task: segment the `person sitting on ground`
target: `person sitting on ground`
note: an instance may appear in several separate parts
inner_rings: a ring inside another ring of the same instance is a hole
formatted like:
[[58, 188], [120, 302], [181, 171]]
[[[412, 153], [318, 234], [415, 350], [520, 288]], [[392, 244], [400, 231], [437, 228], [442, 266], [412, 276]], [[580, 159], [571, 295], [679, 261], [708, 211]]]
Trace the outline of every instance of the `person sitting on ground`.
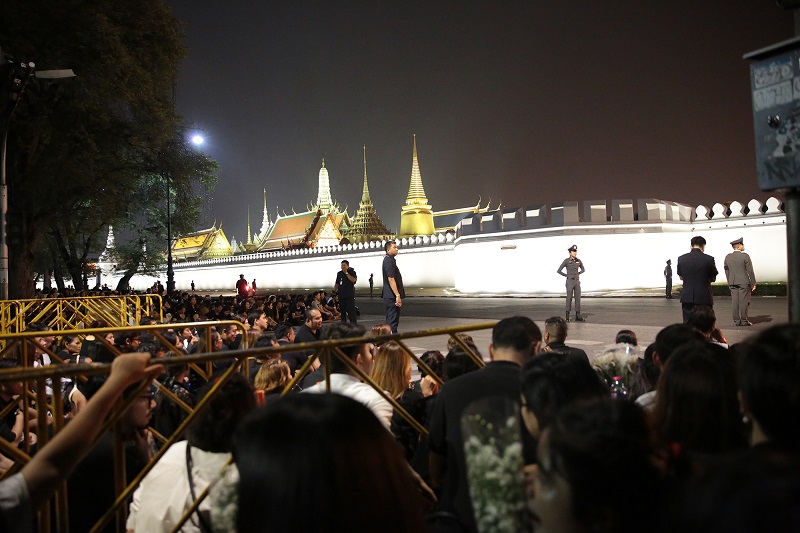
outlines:
[[81, 340], [79, 336], [70, 334], [62, 336], [59, 343], [59, 350], [56, 355], [60, 360], [66, 363], [74, 363], [87, 362], [85, 361], [81, 361], [80, 355], [81, 347]]
[[148, 365], [150, 355], [141, 353], [122, 355], [114, 360], [109, 377], [95, 396], [95, 400], [88, 403], [81, 415], [76, 417], [51, 439], [49, 443], [41, 448], [17, 474], [0, 481], [0, 493], [5, 494], [0, 500], [0, 530], [10, 533], [33, 531], [31, 517], [43, 506], [91, 448], [107, 416], [115, 406], [118, 398], [128, 386], [145, 378], [149, 379], [164, 370], [163, 365]]
[[745, 428], [740, 410], [734, 361], [728, 351], [718, 345], [701, 341], [696, 341], [684, 345], [674, 351], [662, 371], [657, 387], [658, 393], [655, 406], [652, 412], [655, 427], [665, 442], [679, 446], [689, 468], [703, 467], [723, 454], [728, 454], [745, 450], [748, 446]]
[[[362, 382], [354, 371], [336, 355], [331, 355], [330, 362], [330, 392], [336, 393], [351, 397], [369, 407], [380, 421], [389, 429], [393, 411], [391, 404], [369, 385]], [[366, 375], [370, 375], [373, 367], [373, 356], [370, 345], [365, 343], [339, 347], [345, 356]], [[364, 337], [365, 329], [362, 325], [346, 322], [337, 322], [330, 325], [325, 332], [325, 340], [331, 340]], [[303, 390], [307, 393], [322, 393], [327, 392], [327, 385], [324, 379], [319, 383]]]
[[244, 533], [267, 531], [380, 531], [386, 533], [413, 533], [426, 530], [424, 501], [420, 497], [398, 445], [366, 407], [350, 398], [333, 394], [314, 395], [301, 394], [287, 396], [250, 414], [234, 434], [234, 455], [240, 478], [238, 484], [238, 511], [235, 523], [224, 528]]
[[305, 313], [305, 322], [297, 331], [295, 335], [295, 343], [314, 342], [320, 340], [322, 324], [323, 320], [322, 315], [317, 309], [308, 309]]
[[741, 346], [736, 352], [739, 364], [739, 381], [742, 409], [746, 417], [752, 422], [751, 441], [754, 446], [769, 446], [800, 455], [800, 395], [797, 390], [800, 379], [800, 325], [795, 323], [771, 327]]
[[284, 390], [291, 380], [291, 375], [288, 365], [283, 361], [279, 359], [269, 359], [264, 362], [258, 370], [254, 380], [254, 387], [256, 391], [263, 391], [265, 395], [265, 402], [268, 403], [275, 400], [280, 397]]
[[[137, 331], [126, 331], [120, 333], [115, 336], [115, 344], [120, 353], [127, 353], [136, 352], [141, 344], [141, 334]], [[111, 362], [109, 361], [102, 361], [98, 359], [94, 362]]]
[[615, 343], [618, 344], [622, 343], [627, 344], [633, 346], [638, 346], [638, 341], [637, 336], [635, 332], [629, 329], [623, 329], [618, 332], [615, 338]]
[[532, 503], [535, 530], [542, 533], [567, 531], [582, 532], [592, 531], [626, 533], [655, 530], [666, 494], [664, 478], [654, 460], [659, 450], [655, 444], [656, 440], [643, 410], [631, 402], [606, 399], [564, 407], [543, 432], [538, 448], [539, 461], [534, 473], [534, 498]]
[[[155, 444], [149, 425], [156, 405], [150, 387], [142, 391], [137, 383], [129, 386], [122, 395], [127, 398], [135, 394], [128, 408], [124, 411], [111, 430], [103, 435], [70, 475], [67, 486], [70, 531], [89, 531], [115, 501], [117, 492], [115, 488], [115, 439], [120, 438], [124, 452], [124, 473], [126, 481], [132, 481], [144, 467], [155, 453]], [[149, 357], [148, 354], [137, 353], [132, 355]], [[108, 525], [102, 531], [114, 529], [112, 525]], [[79, 419], [83, 411], [75, 419]], [[92, 398], [98, 395], [98, 391]]]
[[[375, 336], [388, 335], [392, 334], [391, 328], [388, 324], [384, 322], [384, 323], [377, 324], [372, 327], [370, 331], [370, 336]], [[380, 342], [375, 342], [375, 346], [380, 346]]]
[[[288, 364], [292, 377], [304, 365], [308, 358], [308, 353], [299, 351], [297, 352], [282, 352], [281, 359]], [[282, 346], [295, 343], [295, 331], [291, 324], [287, 322], [282, 322], [275, 327], [275, 336], [279, 346]]]
[[[153, 428], [162, 436], [168, 439], [188, 416], [189, 412], [159, 389], [155, 395], [156, 408], [153, 417]], [[167, 377], [163, 386], [191, 409], [195, 403], [194, 397], [189, 390], [189, 382], [190, 368], [188, 364], [172, 364], [167, 367]], [[167, 357], [174, 361], [175, 354], [171, 353]]]
[[588, 361], [578, 353], [562, 353], [547, 352], [542, 353], [526, 362], [522, 370], [521, 383], [521, 413], [526, 428], [533, 437], [538, 440], [542, 432], [555, 418], [561, 409], [576, 402], [585, 402], [605, 398], [610, 394], [608, 388]]
[[[391, 341], [381, 345], [376, 352], [371, 376], [380, 389], [385, 391], [412, 417], [421, 425], [425, 425], [425, 397], [433, 395], [434, 390], [433, 381], [429, 376], [423, 383], [423, 392], [417, 391], [410, 387], [412, 370], [410, 358], [397, 342]], [[421, 434], [395, 410], [391, 419], [390, 430], [403, 447], [405, 451], [405, 456], [408, 461], [413, 457]]]
[[[664, 328], [656, 335], [655, 346], [652, 356], [653, 362], [659, 369], [659, 373], [663, 371], [664, 366], [673, 352], [683, 345], [695, 341], [701, 341], [705, 340], [704, 336], [697, 330], [693, 327], [686, 324], [673, 324]], [[639, 396], [635, 401], [637, 404], [648, 410], [652, 409], [655, 405], [657, 394], [657, 388]]]
[[[251, 384], [240, 374], [233, 374], [211, 399], [206, 408], [200, 411], [187, 430], [187, 440], [173, 444], [144, 478], [134, 493], [126, 526], [127, 531], [137, 533], [170, 532], [204, 489], [219, 478], [221, 471], [230, 458], [234, 431], [238, 425], [256, 406]], [[200, 504], [199, 511], [192, 514], [180, 531], [211, 531], [211, 500], [207, 498]], [[215, 383], [211, 382], [200, 391], [200, 397], [205, 397]]]
[[456, 346], [447, 352], [445, 358], [443, 372], [443, 380], [447, 382], [465, 374], [478, 370], [482, 368], [470, 355], [459, 346]]
[[543, 335], [543, 339], [546, 345], [542, 350], [544, 352], [569, 353], [573, 353], [584, 356], [588, 362], [588, 357], [585, 351], [579, 348], [571, 347], [566, 345], [565, 341], [567, 337], [568, 324], [564, 318], [559, 316], [554, 316], [545, 320], [545, 329]]
[[715, 313], [712, 307], [707, 305], [696, 305], [691, 310], [688, 319], [687, 324], [693, 327], [702, 333], [705, 338], [710, 342], [721, 345], [726, 348], [728, 347], [727, 341], [722, 333], [716, 326], [716, 318]]
[[[444, 372], [445, 356], [438, 350], [430, 350], [425, 352], [420, 356], [420, 360], [428, 366], [440, 379], [444, 380]], [[412, 382], [412, 387], [419, 392], [422, 392], [421, 385], [421, 381], [427, 376], [427, 372], [419, 365], [417, 365], [420, 376], [420, 379]], [[434, 392], [434, 394], [438, 391], [438, 383]], [[433, 381], [435, 385], [437, 383]]]

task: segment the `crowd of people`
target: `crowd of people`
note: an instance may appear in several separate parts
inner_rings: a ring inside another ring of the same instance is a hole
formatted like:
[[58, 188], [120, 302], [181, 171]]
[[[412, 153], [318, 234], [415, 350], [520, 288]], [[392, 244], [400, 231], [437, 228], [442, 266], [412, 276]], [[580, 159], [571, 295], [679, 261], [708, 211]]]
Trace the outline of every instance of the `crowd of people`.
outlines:
[[[41, 333], [30, 352], [33, 365], [112, 362], [110, 377], [48, 383], [48, 395], [63, 394], [70, 420], [48, 445], [36, 449], [37, 405], [21, 399], [23, 383], [3, 382], [0, 386], [0, 411], [14, 404], [0, 423], [0, 437], [31, 452], [32, 460], [19, 469], [12, 457], [3, 457], [2, 470], [11, 470], [0, 483], [0, 531], [31, 531], [35, 514], [61, 480], [67, 479], [71, 531], [87, 531], [114, 501], [113, 431], [125, 442], [127, 480], [131, 481], [185, 420], [191, 408], [203, 400], [215, 381], [174, 359], [184, 354], [240, 350], [245, 344], [257, 348], [303, 344], [296, 350], [263, 353], [232, 375], [138, 485], [128, 503], [127, 531], [170, 531], [201, 492], [208, 488], [210, 494], [186, 522], [183, 531], [369, 531], [408, 532], [539, 531], [798, 531], [800, 521], [800, 326], [791, 323], [766, 329], [745, 342], [729, 346], [717, 329], [712, 308], [695, 305], [686, 323], [665, 326], [650, 346], [640, 348], [635, 331], [623, 329], [612, 341], [634, 361], [623, 392], [615, 391], [594, 356], [569, 345], [567, 319], [553, 316], [539, 326], [527, 317], [509, 317], [495, 325], [488, 347], [478, 347], [467, 334], [459, 334], [440, 350], [422, 353], [418, 380], [412, 381], [414, 360], [398, 341], [345, 344], [322, 365], [307, 342], [390, 335], [392, 327], [381, 323], [372, 328], [338, 320], [321, 290], [308, 297], [289, 294], [231, 299], [179, 294], [164, 299], [164, 321], [176, 327], [158, 334], [172, 344], [167, 349], [153, 333], [125, 332], [106, 337], [55, 336], [39, 323], [28, 327]], [[104, 418], [119, 397], [134, 399], [111, 433], [98, 435]], [[220, 325], [205, 333], [180, 323], [235, 319], [246, 326]], [[215, 376], [236, 362], [233, 357], [214, 362]], [[0, 361], [3, 369], [23, 363], [8, 356]], [[149, 353], [169, 364], [150, 365]], [[155, 318], [142, 316], [141, 325], [153, 324]], [[489, 466], [492, 475], [475, 475]]]

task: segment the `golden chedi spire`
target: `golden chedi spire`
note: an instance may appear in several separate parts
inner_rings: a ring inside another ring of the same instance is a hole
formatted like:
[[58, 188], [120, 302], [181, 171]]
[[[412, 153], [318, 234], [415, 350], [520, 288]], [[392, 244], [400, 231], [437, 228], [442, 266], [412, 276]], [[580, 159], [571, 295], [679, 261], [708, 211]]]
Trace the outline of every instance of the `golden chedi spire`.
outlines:
[[430, 235], [434, 233], [434, 227], [432, 211], [424, 192], [419, 165], [416, 143], [416, 137], [414, 133], [411, 180], [408, 195], [406, 201], [406, 205], [401, 208], [401, 219], [400, 236]]

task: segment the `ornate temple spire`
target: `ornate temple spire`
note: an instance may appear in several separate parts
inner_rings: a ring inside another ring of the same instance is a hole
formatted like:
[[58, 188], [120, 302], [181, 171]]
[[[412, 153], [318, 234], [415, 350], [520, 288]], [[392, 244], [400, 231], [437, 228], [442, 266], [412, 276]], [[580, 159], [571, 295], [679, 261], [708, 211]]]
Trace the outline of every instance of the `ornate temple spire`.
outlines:
[[415, 134], [414, 133], [413, 144], [413, 151], [411, 180], [406, 205], [401, 207], [401, 219], [400, 236], [432, 235], [435, 231], [434, 227], [432, 211], [425, 194], [422, 182], [418, 159]]
[[247, 239], [246, 244], [250, 245], [253, 244], [252, 241], [251, 232], [250, 219], [249, 206], [248, 204], [247, 211]]
[[333, 203], [330, 190], [329, 176], [323, 158], [321, 168], [319, 172], [319, 185], [317, 203], [317, 208], [326, 213], [331, 209]]
[[107, 238], [107, 242], [105, 248], [99, 257], [99, 262], [108, 262], [110, 258], [110, 251], [114, 248], [115, 244], [114, 236], [113, 231], [113, 227], [109, 224]]
[[413, 153], [411, 179], [410, 186], [406, 202], [406, 205], [425, 205], [428, 203], [422, 182], [418, 159], [416, 141], [416, 137], [414, 133], [413, 142]]
[[263, 237], [272, 225], [269, 218], [267, 206], [266, 195], [266, 190], [264, 187], [264, 205], [262, 225], [260, 229], [260, 235]]
[[364, 144], [363, 151], [364, 180], [363, 188], [362, 197], [361, 203], [364, 204], [371, 203], [368, 186], [367, 177], [366, 152], [366, 147]]
[[368, 187], [366, 165], [366, 148], [364, 144], [364, 183], [362, 197], [358, 210], [349, 228], [344, 234], [351, 242], [367, 242], [371, 240], [391, 238], [391, 233], [386, 227], [375, 210], [370, 198]]

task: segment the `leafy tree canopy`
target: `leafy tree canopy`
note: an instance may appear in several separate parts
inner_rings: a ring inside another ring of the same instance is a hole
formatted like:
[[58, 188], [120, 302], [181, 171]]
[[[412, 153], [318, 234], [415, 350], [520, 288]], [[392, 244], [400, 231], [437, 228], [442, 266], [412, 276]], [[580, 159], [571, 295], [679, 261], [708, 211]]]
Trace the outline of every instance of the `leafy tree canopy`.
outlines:
[[[185, 53], [180, 26], [162, 0], [112, 2], [101, 0], [6, 0], [0, 4], [0, 47], [19, 60], [35, 62], [37, 70], [72, 68], [77, 77], [60, 81], [31, 80], [19, 102], [9, 126], [8, 157], [9, 212], [16, 224], [23, 228], [25, 238], [9, 243], [12, 261], [10, 293], [24, 298], [32, 293], [34, 253], [49, 240], [67, 266], [76, 288], [83, 286], [79, 278], [89, 254], [103, 246], [108, 226], [130, 229], [131, 249], [140, 249], [143, 241], [153, 260], [139, 263], [150, 264], [165, 252], [166, 191], [169, 178], [175, 231], [185, 231], [196, 223], [200, 202], [200, 189], [214, 187], [217, 164], [189, 148], [184, 138], [186, 129], [174, 109], [173, 94], [178, 64]], [[118, 252], [127, 248], [121, 243]]]

